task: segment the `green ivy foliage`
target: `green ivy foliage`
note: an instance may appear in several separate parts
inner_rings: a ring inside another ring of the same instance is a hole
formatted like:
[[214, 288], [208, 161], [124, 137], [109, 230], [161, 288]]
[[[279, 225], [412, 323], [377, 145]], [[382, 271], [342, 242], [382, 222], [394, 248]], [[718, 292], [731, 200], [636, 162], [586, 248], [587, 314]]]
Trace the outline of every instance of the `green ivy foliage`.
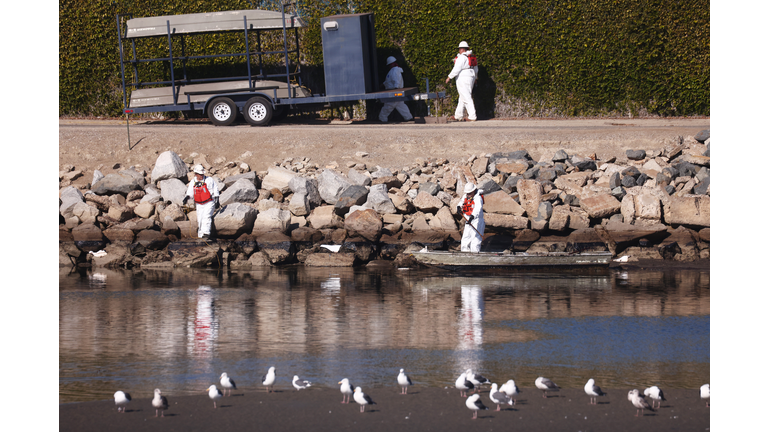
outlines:
[[[473, 96], [481, 118], [517, 116], [571, 117], [576, 116], [654, 115], [667, 116], [709, 115], [710, 105], [710, 16], [708, 0], [403, 0], [396, 2], [385, 0], [299, 0], [298, 10], [309, 26], [299, 33], [304, 84], [316, 91], [322, 91], [322, 53], [320, 19], [326, 15], [373, 12], [375, 16], [378, 60], [383, 78], [385, 57], [395, 55], [404, 69], [406, 85], [425, 89], [424, 77], [430, 79], [430, 91], [447, 90], [455, 106], [457, 95], [454, 84], [445, 85], [460, 40], [466, 40], [478, 57], [480, 72]], [[257, 7], [279, 11], [279, 1], [236, 0], [154, 1], [60, 0], [60, 115], [116, 115], [121, 112], [122, 98], [115, 14], [131, 13], [136, 17], [242, 9]], [[204, 54], [244, 50], [242, 36], [231, 34], [189, 38], [187, 53]], [[219, 59], [189, 66], [210, 77], [222, 72], [220, 68], [244, 68], [243, 60]], [[166, 42], [158, 37], [153, 44], [140, 44], [139, 56], [163, 56]], [[142, 69], [141, 74], [169, 80], [168, 64], [157, 62]], [[264, 39], [265, 45], [282, 45], [281, 33]], [[431, 105], [438, 112], [451, 112], [453, 108], [446, 102]], [[267, 62], [280, 67], [282, 59], [274, 58]]]

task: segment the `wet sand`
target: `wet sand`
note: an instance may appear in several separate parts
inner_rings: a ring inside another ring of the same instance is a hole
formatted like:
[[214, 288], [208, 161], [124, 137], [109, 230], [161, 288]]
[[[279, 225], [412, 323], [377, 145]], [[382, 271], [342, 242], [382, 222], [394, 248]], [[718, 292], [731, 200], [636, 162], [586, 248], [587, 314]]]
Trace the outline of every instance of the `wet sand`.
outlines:
[[297, 430], [320, 431], [462, 431], [466, 430], [587, 431], [702, 431], [710, 429], [710, 410], [699, 397], [698, 390], [665, 389], [666, 401], [654, 412], [646, 410], [644, 415], [635, 418], [636, 410], [627, 399], [628, 389], [603, 389], [608, 395], [598, 399], [598, 405], [589, 405], [589, 398], [582, 389], [564, 389], [544, 399], [541, 392], [534, 388], [524, 388], [514, 407], [504, 406], [499, 412], [489, 398], [487, 388], [481, 392], [481, 400], [490, 410], [480, 412], [476, 421], [456, 388], [431, 388], [412, 386], [407, 395], [399, 395], [399, 387], [362, 388], [377, 404], [367, 406], [364, 414], [357, 403], [341, 404], [342, 394], [336, 389], [314, 387], [306, 390], [280, 389], [270, 394], [260, 389], [235, 390], [231, 397], [220, 398], [217, 409], [202, 388], [199, 396], [168, 396], [170, 407], [163, 418], [155, 418], [155, 411], [151, 404], [151, 388], [143, 394], [132, 392], [133, 399], [124, 413], [118, 413], [112, 400], [59, 405], [59, 431], [128, 431], [259, 430], [280, 431]]

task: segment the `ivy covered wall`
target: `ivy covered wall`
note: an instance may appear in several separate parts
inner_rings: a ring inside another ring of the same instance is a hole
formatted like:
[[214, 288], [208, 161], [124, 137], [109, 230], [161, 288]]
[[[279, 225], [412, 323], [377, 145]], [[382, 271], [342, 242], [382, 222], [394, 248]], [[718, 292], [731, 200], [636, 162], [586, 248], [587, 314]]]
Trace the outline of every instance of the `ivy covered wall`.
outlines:
[[[466, 40], [479, 58], [480, 75], [473, 94], [480, 118], [523, 116], [554, 117], [652, 115], [669, 116], [710, 115], [710, 17], [708, 0], [403, 0], [396, 2], [385, 0], [299, 0], [298, 10], [309, 26], [300, 32], [301, 59], [305, 86], [322, 93], [322, 51], [319, 21], [321, 17], [342, 13], [374, 13], [381, 79], [385, 57], [394, 55], [404, 69], [406, 86], [418, 86], [425, 91], [425, 77], [429, 78], [431, 90], [447, 90], [451, 100], [433, 108], [450, 114], [457, 98], [454, 84], [444, 84], [460, 40]], [[60, 0], [59, 56], [60, 115], [120, 115], [122, 104], [116, 21], [116, 13], [131, 13], [135, 17], [257, 8], [279, 10], [278, 1], [238, 0], [159, 1]], [[189, 39], [188, 52], [206, 54], [239, 49], [243, 37], [232, 34]], [[244, 67], [228, 59], [197, 66], [206, 74], [218, 73], [220, 67]], [[162, 55], [166, 42], [160, 38], [153, 44], [140, 44], [140, 55]], [[145, 69], [157, 78], [170, 79], [168, 64], [157, 63]], [[267, 37], [264, 44], [282, 42]], [[279, 67], [280, 58], [272, 62]]]

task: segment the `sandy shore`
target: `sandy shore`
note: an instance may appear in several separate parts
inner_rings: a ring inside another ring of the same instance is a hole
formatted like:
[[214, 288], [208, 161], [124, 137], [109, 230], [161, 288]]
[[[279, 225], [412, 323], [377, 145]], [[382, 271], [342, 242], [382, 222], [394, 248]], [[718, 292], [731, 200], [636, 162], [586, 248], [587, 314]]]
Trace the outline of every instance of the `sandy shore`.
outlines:
[[59, 431], [122, 431], [263, 430], [276, 431], [299, 430], [324, 431], [460, 431], [469, 430], [584, 431], [704, 431], [710, 428], [710, 410], [699, 397], [698, 390], [665, 389], [666, 400], [656, 412], [645, 411], [644, 415], [635, 418], [636, 410], [627, 399], [628, 389], [603, 389], [608, 395], [599, 399], [597, 405], [590, 405], [588, 396], [580, 389], [565, 389], [544, 399], [536, 388], [524, 388], [514, 407], [505, 406], [498, 413], [485, 388], [480, 397], [490, 410], [480, 412], [476, 421], [456, 389], [412, 387], [407, 395], [399, 395], [399, 387], [388, 387], [363, 389], [377, 404], [366, 407], [364, 414], [356, 403], [340, 404], [342, 397], [338, 389], [315, 388], [299, 391], [284, 389], [268, 394], [262, 389], [236, 390], [232, 396], [220, 399], [216, 409], [202, 388], [199, 396], [167, 396], [171, 406], [163, 418], [155, 418], [155, 411], [151, 404], [151, 389], [147, 389], [146, 395], [133, 393], [133, 399], [124, 413], [118, 413], [112, 400], [59, 405]]

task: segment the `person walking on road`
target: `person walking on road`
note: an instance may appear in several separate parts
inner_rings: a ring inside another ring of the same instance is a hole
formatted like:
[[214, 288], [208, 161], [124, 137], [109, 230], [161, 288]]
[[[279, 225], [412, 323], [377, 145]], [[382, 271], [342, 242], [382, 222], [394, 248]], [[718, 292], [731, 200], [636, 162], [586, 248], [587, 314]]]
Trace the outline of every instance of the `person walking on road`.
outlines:
[[456, 84], [459, 95], [457, 107], [453, 117], [448, 120], [461, 121], [464, 119], [464, 112], [466, 109], [467, 117], [466, 121], [476, 121], [477, 117], [475, 107], [472, 98], [472, 90], [478, 74], [477, 58], [470, 49], [467, 41], [461, 41], [459, 45], [459, 53], [454, 60], [454, 65], [445, 82], [449, 83], [451, 79], [456, 78]]
[[192, 169], [196, 176], [189, 184], [186, 194], [183, 200], [183, 204], [186, 204], [190, 199], [194, 200], [196, 207], [198, 231], [198, 237], [206, 240], [210, 238], [212, 220], [214, 211], [219, 207], [219, 192], [213, 178], [205, 176], [205, 171], [202, 165], [198, 164]]
[[[384, 88], [388, 90], [393, 89], [399, 89], [404, 87], [404, 83], [402, 75], [403, 69], [397, 65], [395, 57], [389, 56], [386, 61], [389, 68], [389, 71], [383, 84]], [[396, 109], [400, 114], [404, 121], [411, 121], [413, 117], [410, 112], [404, 101], [398, 101], [394, 102], [386, 102], [380, 111], [379, 120], [383, 123], [387, 123], [389, 115]]]
[[485, 226], [483, 206], [484, 202], [483, 196], [473, 183], [467, 183], [464, 188], [464, 193], [457, 207], [457, 211], [465, 221], [464, 229], [461, 241], [461, 252], [480, 252]]

